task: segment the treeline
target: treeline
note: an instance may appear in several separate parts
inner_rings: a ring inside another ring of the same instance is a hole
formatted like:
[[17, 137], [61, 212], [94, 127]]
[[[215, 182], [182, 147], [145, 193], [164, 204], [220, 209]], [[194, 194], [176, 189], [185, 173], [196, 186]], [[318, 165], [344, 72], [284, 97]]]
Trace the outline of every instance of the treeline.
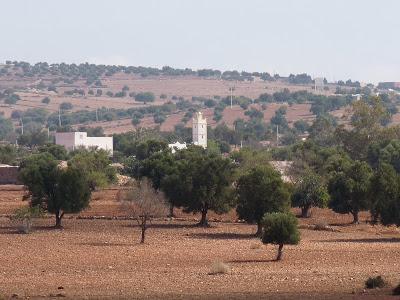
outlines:
[[[155, 76], [195, 76], [209, 78], [220, 78], [224, 80], [239, 81], [253, 81], [255, 77], [265, 81], [283, 80], [291, 84], [312, 84], [314, 81], [311, 76], [305, 73], [295, 74], [291, 74], [287, 77], [283, 77], [278, 74], [271, 74], [267, 72], [251, 72], [232, 70], [223, 71], [212, 69], [202, 69], [194, 70], [190, 68], [181, 69], [168, 66], [160, 68], [137, 66], [103, 65], [89, 64], [90, 63], [74, 64], [59, 63], [49, 64], [46, 62], [40, 62], [33, 65], [27, 62], [20, 61], [6, 61], [6, 63], [0, 70], [0, 76], [5, 76], [13, 74], [22, 77], [38, 77], [47, 75], [62, 77], [58, 79], [65, 83], [70, 84], [79, 79], [86, 79], [89, 85], [101, 86], [100, 78], [105, 76], [109, 77], [117, 73], [136, 74], [142, 77]], [[345, 82], [341, 80], [337, 82], [340, 85], [352, 87], [359, 87], [360, 83], [349, 79]], [[326, 79], [323, 82], [328, 83]]]

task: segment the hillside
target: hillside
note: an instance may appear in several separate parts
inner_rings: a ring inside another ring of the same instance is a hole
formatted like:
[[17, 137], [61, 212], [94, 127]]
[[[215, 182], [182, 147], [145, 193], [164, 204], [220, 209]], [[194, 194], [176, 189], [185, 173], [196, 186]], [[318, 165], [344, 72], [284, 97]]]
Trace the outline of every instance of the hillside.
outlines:
[[[240, 75], [234, 80], [223, 75], [206, 77], [195, 74], [171, 75], [162, 73], [155, 75], [147, 75], [117, 71], [111, 74], [104, 73], [89, 79], [87, 75], [80, 76], [54, 72], [50, 68], [31, 74], [34, 67], [4, 65], [0, 69], [0, 91], [10, 90], [20, 98], [17, 102], [8, 104], [0, 100], [0, 112], [7, 118], [11, 118], [15, 112], [22, 112], [32, 109], [42, 109], [50, 114], [54, 114], [57, 123], [59, 108], [62, 103], [69, 103], [73, 106], [67, 110], [60, 110], [62, 123], [71, 113], [84, 111], [93, 112], [100, 110], [94, 120], [70, 123], [75, 129], [83, 125], [93, 127], [102, 127], [106, 134], [120, 133], [132, 130], [138, 127], [155, 127], [154, 113], [150, 112], [141, 117], [138, 124], [132, 126], [131, 115], [126, 116], [122, 115], [102, 117], [110, 110], [121, 110], [146, 108], [172, 103], [178, 104], [183, 101], [191, 102], [192, 107], [174, 107], [169, 111], [165, 113], [163, 122], [159, 123], [161, 131], [172, 131], [174, 126], [183, 122], [190, 127], [190, 115], [184, 120], [185, 114], [191, 109], [201, 109], [208, 118], [208, 123], [212, 126], [223, 123], [231, 127], [236, 119], [249, 120], [244, 111], [253, 108], [260, 110], [264, 113], [264, 121], [268, 123], [278, 108], [286, 103], [271, 102], [263, 106], [251, 103], [261, 95], [266, 93], [272, 95], [277, 92], [288, 91], [293, 92], [306, 91], [313, 94], [328, 96], [333, 95], [337, 87], [335, 84], [327, 84], [324, 89], [315, 91], [313, 82], [308, 78], [308, 83], [299, 84], [291, 83], [288, 78], [279, 78], [266, 80], [261, 76]], [[204, 99], [213, 99], [217, 103], [232, 94], [233, 99], [240, 97], [246, 100], [251, 105], [227, 107], [222, 113], [222, 118], [217, 121], [213, 119], [214, 108], [204, 106]], [[287, 108], [287, 118], [289, 125], [298, 120], [310, 121], [315, 117], [310, 111], [311, 104], [307, 103], [295, 103]], [[135, 94], [149, 92], [154, 94], [155, 98], [153, 102], [142, 102], [134, 100]], [[19, 118], [14, 116], [14, 125], [17, 129], [20, 125]], [[50, 103], [43, 103], [43, 98], [48, 98]], [[339, 110], [336, 114], [340, 117], [343, 112]]]

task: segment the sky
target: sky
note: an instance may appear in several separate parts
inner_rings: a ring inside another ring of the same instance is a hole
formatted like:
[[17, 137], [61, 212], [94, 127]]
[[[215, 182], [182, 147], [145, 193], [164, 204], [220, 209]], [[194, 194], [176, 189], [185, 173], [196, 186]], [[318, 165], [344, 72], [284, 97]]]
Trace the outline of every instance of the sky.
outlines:
[[222, 70], [254, 71], [276, 73], [283, 76], [305, 72], [314, 77], [324, 76], [331, 81], [352, 79], [363, 82], [400, 81], [400, 40], [399, 36], [400, 22], [400, 1], [394, 0], [192, 0], [0, 0], [0, 63], [9, 60], [27, 61], [31, 63], [42, 61], [50, 62], [111, 64], [161, 67], [166, 65], [177, 68], [210, 68]]

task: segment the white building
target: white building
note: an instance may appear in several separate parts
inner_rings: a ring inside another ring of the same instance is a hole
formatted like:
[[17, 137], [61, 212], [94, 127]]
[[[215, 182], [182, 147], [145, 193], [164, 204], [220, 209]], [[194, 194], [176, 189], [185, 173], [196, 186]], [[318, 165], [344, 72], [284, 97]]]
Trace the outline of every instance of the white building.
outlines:
[[175, 142], [175, 143], [167, 145], [169, 146], [170, 149], [171, 147], [172, 153], [173, 153], [177, 152], [175, 151], [186, 149], [187, 147], [186, 143]]
[[65, 147], [69, 151], [79, 148], [83, 147], [87, 149], [91, 148], [102, 149], [110, 152], [110, 155], [113, 155], [113, 137], [88, 137], [86, 132], [57, 132], [55, 136], [56, 142], [57, 145], [61, 145]]
[[[194, 145], [202, 146], [203, 148], [207, 148], [207, 123], [206, 118], [204, 118], [201, 112], [196, 112], [194, 119], [193, 117], [192, 136], [192, 140]], [[178, 150], [186, 149], [187, 147], [186, 143], [181, 143], [177, 142], [175, 143], [167, 145], [172, 149], [172, 153], [174, 153]]]
[[204, 118], [201, 112], [196, 112], [195, 117], [193, 119], [192, 136], [193, 144], [196, 145], [204, 147], [202, 148], [207, 148], [207, 123], [206, 118]]

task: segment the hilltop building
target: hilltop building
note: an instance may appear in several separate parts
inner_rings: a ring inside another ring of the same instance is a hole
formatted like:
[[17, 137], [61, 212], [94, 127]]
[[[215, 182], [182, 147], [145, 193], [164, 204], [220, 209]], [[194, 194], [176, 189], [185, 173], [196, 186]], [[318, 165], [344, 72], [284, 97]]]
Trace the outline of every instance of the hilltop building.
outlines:
[[88, 149], [93, 148], [106, 150], [106, 151], [110, 152], [110, 155], [113, 155], [113, 137], [88, 137], [86, 132], [57, 132], [55, 135], [56, 144], [64, 146], [68, 151], [71, 151], [82, 147]]
[[[207, 148], [207, 122], [206, 118], [204, 118], [202, 113], [201, 112], [197, 112], [194, 117], [193, 119], [192, 134], [192, 140], [193, 145], [202, 146], [200, 147]], [[167, 145], [172, 149], [172, 153], [174, 153], [178, 150], [186, 149], [187, 146], [186, 143], [181, 143], [177, 142], [175, 143]]]

